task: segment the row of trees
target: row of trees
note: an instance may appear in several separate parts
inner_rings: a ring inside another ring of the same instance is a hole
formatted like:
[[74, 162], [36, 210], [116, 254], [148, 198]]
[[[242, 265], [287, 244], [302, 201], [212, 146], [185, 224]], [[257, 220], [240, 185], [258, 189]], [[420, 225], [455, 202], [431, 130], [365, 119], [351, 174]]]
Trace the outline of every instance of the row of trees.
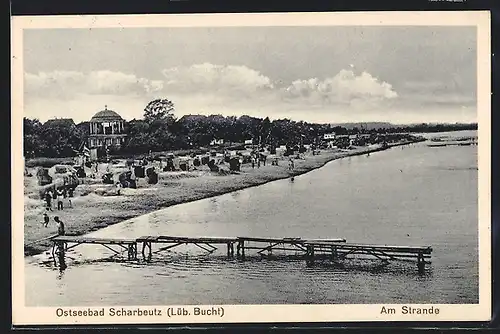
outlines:
[[66, 157], [76, 155], [74, 150], [78, 150], [89, 131], [84, 132], [82, 124], [77, 125], [70, 119], [58, 119], [48, 121], [42, 124], [39, 120], [35, 119], [24, 118], [24, 125], [23, 129], [24, 133], [24, 153], [25, 157], [35, 157], [39, 156], [52, 157]]
[[[242, 143], [246, 140], [252, 139], [255, 144], [272, 145], [296, 145], [300, 143], [309, 144], [314, 143], [326, 133], [334, 132], [339, 135], [363, 132], [382, 132], [413, 131], [417, 130], [423, 132], [432, 130], [429, 126], [383, 129], [373, 129], [369, 130], [356, 128], [347, 129], [345, 127], [294, 121], [287, 119], [270, 121], [268, 117], [263, 119], [244, 115], [240, 117], [216, 115], [188, 115], [177, 119], [174, 115], [174, 105], [172, 101], [165, 99], [158, 99], [151, 102], [145, 107], [143, 119], [134, 119], [126, 123], [127, 137], [125, 143], [118, 153], [132, 154], [153, 151], [159, 151], [208, 147], [213, 139], [222, 139], [226, 143]], [[75, 155], [88, 140], [89, 130], [88, 122], [75, 124], [72, 119], [55, 119], [42, 123], [35, 119], [24, 118], [24, 152], [26, 157], [62, 157]]]

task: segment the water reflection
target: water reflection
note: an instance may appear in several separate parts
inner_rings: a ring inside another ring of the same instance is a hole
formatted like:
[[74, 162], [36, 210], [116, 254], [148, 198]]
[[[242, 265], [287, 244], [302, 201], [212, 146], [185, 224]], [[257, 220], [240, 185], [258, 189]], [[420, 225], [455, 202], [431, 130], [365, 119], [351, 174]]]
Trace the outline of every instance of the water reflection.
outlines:
[[208, 210], [212, 212], [220, 210], [219, 209], [219, 205], [217, 197], [214, 197], [209, 199], [210, 206], [209, 206]]
[[62, 274], [67, 267], [66, 263], [65, 258], [64, 252], [58, 254], [58, 267], [61, 274], [62, 276]]

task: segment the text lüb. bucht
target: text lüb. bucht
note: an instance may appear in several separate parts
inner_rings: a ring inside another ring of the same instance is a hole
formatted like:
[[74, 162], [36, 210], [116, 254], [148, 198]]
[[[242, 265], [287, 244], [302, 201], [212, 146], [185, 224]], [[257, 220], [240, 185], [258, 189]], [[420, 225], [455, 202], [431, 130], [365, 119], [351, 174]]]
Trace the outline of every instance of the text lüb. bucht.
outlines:
[[178, 307], [174, 308], [174, 307], [167, 308], [167, 317], [189, 316], [193, 315], [194, 316], [213, 316], [224, 317], [224, 307], [211, 307], [194, 307], [190, 309], [183, 307]]

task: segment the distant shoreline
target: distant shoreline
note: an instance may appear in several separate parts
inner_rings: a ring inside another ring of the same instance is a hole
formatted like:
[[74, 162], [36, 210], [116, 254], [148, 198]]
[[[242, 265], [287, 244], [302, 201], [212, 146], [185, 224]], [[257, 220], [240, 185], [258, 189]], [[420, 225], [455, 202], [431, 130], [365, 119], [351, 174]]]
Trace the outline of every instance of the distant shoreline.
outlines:
[[[43, 228], [41, 224], [43, 208], [43, 201], [31, 214], [25, 212], [24, 223], [25, 227], [24, 244], [24, 256], [30, 256], [42, 253], [48, 250], [51, 245], [50, 237], [56, 233], [56, 227], [52, 220], [53, 216], [58, 215], [66, 225], [67, 235], [83, 235], [145, 214], [176, 205], [213, 197], [244, 189], [261, 185], [274, 181], [300, 175], [322, 167], [333, 160], [387, 150], [393, 147], [425, 141], [425, 138], [413, 141], [406, 141], [390, 144], [385, 148], [379, 147], [359, 147], [350, 151], [340, 151], [322, 150], [319, 155], [307, 155], [304, 160], [296, 159], [294, 170], [289, 171], [287, 161], [281, 159], [279, 167], [268, 164], [254, 169], [245, 164], [239, 174], [221, 175], [209, 174], [172, 180], [166, 179], [160, 184], [137, 189], [124, 189], [121, 196], [100, 197], [87, 195], [73, 198], [73, 207], [60, 211], [55, 210], [49, 213], [51, 221], [48, 228]], [[151, 187], [155, 191], [145, 191]]]

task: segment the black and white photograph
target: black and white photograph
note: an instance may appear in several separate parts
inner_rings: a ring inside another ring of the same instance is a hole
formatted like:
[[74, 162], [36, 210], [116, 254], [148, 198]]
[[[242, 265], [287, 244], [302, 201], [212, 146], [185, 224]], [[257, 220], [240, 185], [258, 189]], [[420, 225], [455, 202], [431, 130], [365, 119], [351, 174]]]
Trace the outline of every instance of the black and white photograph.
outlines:
[[489, 16], [487, 12], [410, 13], [318, 13], [23, 17], [13, 18], [13, 189], [13, 319], [23, 323], [157, 323], [265, 321], [488, 320], [490, 315], [489, 125], [490, 109]]

